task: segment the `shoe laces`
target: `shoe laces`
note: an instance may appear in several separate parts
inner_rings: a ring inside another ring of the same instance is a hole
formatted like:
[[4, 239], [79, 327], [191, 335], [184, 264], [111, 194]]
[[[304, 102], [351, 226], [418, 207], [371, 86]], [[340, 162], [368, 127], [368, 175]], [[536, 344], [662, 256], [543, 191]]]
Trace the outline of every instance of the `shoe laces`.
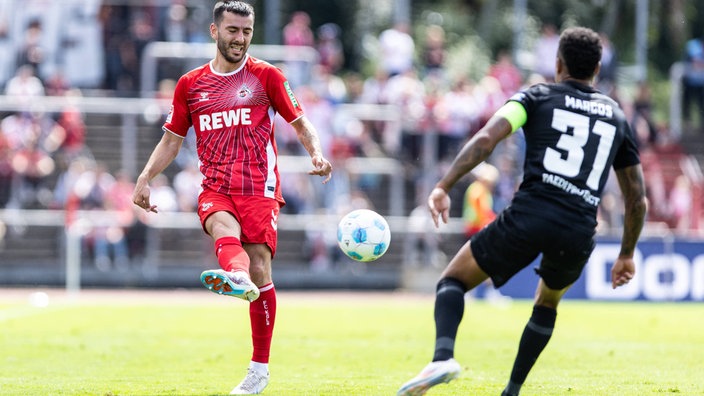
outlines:
[[249, 368], [247, 374], [243, 380], [238, 387], [243, 390], [250, 391], [256, 391], [260, 384], [267, 379], [266, 375], [262, 375], [255, 370]]
[[246, 285], [250, 282], [245, 273], [244, 273], [237, 271], [239, 272], [231, 272], [227, 273], [228, 278], [238, 285]]

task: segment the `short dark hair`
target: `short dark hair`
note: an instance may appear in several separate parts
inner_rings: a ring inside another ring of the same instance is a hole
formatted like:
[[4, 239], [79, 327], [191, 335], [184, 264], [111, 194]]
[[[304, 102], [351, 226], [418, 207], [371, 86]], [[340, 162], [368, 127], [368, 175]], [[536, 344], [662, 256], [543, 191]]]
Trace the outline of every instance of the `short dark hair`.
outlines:
[[591, 29], [583, 27], [573, 27], [563, 31], [560, 37], [558, 54], [564, 63], [571, 77], [579, 79], [589, 79], [594, 76], [602, 55], [602, 47], [599, 35]]
[[213, 22], [217, 25], [222, 21], [224, 12], [226, 11], [242, 16], [247, 17], [251, 15], [254, 19], [254, 8], [249, 4], [245, 2], [241, 1], [225, 0], [227, 1], [218, 1], [215, 5], [213, 11]]

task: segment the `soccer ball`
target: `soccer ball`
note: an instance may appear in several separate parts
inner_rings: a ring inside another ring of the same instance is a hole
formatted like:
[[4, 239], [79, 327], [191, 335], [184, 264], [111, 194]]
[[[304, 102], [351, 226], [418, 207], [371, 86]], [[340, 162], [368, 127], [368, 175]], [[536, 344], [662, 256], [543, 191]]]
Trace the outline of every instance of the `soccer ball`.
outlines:
[[340, 249], [349, 257], [356, 261], [365, 262], [373, 261], [381, 257], [387, 250], [389, 246], [391, 237], [388, 223], [382, 216], [372, 210], [364, 209], [359, 209], [351, 212], [342, 218], [338, 226], [337, 233], [337, 238]]

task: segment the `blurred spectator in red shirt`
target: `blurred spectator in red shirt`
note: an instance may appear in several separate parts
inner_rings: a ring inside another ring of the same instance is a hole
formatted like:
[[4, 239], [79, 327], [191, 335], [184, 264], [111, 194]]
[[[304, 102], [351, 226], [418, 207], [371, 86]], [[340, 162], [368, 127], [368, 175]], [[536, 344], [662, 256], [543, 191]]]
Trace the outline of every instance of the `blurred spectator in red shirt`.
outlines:
[[11, 195], [12, 179], [13, 175], [12, 162], [12, 151], [7, 140], [4, 135], [0, 133], [0, 207], [4, 207], [10, 199]]
[[317, 48], [320, 58], [319, 63], [327, 68], [331, 73], [335, 74], [341, 70], [344, 64], [345, 58], [342, 44], [339, 38], [340, 28], [336, 23], [326, 23], [318, 28], [318, 37]]
[[76, 108], [72, 106], [67, 106], [61, 113], [57, 121], [58, 125], [64, 129], [65, 133], [65, 138], [60, 148], [61, 154], [70, 160], [83, 153], [87, 150], [85, 143], [85, 131], [86, 127], [84, 122], [82, 113]]
[[496, 61], [490, 68], [488, 72], [489, 76], [493, 77], [498, 81], [502, 91], [507, 98], [517, 92], [521, 87], [523, 83], [523, 77], [521, 72], [513, 62], [510, 54], [507, 50], [502, 50], [498, 53]]
[[[311, 28], [311, 21], [310, 16], [305, 12], [301, 11], [297, 11], [292, 14], [289, 22], [283, 28], [283, 44], [290, 47], [315, 47], [315, 39], [314, 34]], [[311, 65], [304, 61], [300, 60], [285, 60], [287, 78], [292, 86], [296, 88], [308, 82], [311, 71], [310, 69]], [[295, 48], [291, 48], [291, 55], [296, 54], [298, 50]]]
[[39, 136], [32, 136], [27, 145], [14, 153], [11, 160], [12, 168], [15, 173], [15, 182], [13, 183], [12, 196], [9, 206], [20, 208], [38, 208], [49, 202], [51, 195], [46, 185], [47, 177], [55, 170], [55, 162], [40, 146]]

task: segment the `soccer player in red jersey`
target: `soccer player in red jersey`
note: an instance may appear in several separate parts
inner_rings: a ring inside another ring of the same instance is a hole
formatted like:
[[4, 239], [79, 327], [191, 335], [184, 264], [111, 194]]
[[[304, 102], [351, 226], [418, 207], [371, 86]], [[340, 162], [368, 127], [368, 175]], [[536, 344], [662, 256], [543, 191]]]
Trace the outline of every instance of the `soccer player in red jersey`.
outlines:
[[217, 45], [216, 57], [210, 62], [183, 75], [177, 84], [171, 109], [163, 127], [164, 133], [136, 182], [133, 203], [149, 212], [157, 212], [157, 206], [150, 201], [149, 181], [164, 170], [176, 157], [189, 128], [195, 129], [200, 170], [203, 175], [202, 189], [198, 201], [198, 212], [204, 231], [213, 238], [220, 269], [203, 271], [200, 281], [211, 291], [244, 299], [250, 302], [250, 318], [252, 334], [253, 354], [246, 378], [234, 389], [231, 394], [254, 394], [262, 392], [269, 380], [268, 362], [276, 309], [276, 295], [272, 277], [271, 261], [276, 252], [277, 222], [280, 207], [285, 203], [281, 193], [274, 130], [274, 119], [277, 113], [293, 126], [301, 143], [310, 155], [313, 167], [309, 174], [323, 177], [323, 184], [331, 178], [332, 166], [323, 155], [317, 131], [307, 118], [281, 70], [247, 53], [253, 35], [255, 15], [252, 5], [239, 1], [220, 1], [215, 4], [210, 32]]

